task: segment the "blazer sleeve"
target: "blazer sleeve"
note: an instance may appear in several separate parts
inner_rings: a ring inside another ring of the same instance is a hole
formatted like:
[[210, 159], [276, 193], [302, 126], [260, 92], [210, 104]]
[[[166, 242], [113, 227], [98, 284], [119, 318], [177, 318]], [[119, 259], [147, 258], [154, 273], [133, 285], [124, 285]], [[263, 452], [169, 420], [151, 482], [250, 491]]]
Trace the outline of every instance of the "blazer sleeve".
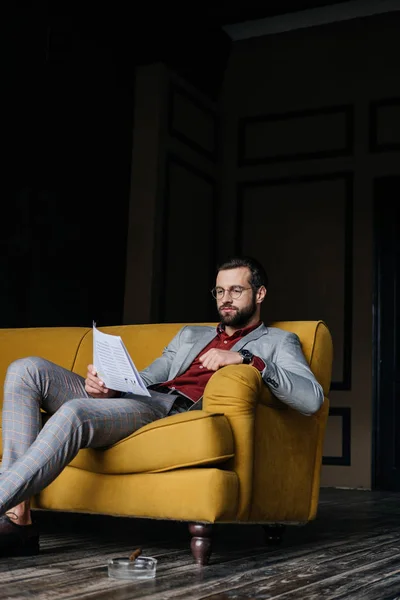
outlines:
[[183, 327], [163, 350], [162, 355], [156, 359], [146, 368], [139, 373], [147, 387], [153, 384], [168, 381], [171, 367], [173, 361], [180, 346], [183, 333], [186, 327]]
[[283, 339], [277, 352], [275, 361], [268, 361], [263, 359], [266, 364], [265, 368], [261, 373], [264, 381], [277, 398], [292, 408], [306, 415], [311, 415], [318, 411], [324, 401], [324, 395], [322, 387], [317, 381], [308, 364], [301, 348], [300, 340], [296, 334], [288, 333]]

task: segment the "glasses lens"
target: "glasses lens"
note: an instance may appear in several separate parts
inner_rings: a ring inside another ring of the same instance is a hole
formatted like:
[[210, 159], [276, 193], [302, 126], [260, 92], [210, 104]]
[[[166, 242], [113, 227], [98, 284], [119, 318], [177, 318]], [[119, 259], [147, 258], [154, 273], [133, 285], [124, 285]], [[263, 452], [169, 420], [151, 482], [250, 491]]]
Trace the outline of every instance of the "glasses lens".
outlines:
[[216, 299], [221, 299], [225, 296], [226, 291], [232, 299], [238, 299], [242, 295], [243, 289], [243, 288], [239, 286], [235, 286], [226, 290], [223, 288], [214, 288], [211, 290], [212, 296]]

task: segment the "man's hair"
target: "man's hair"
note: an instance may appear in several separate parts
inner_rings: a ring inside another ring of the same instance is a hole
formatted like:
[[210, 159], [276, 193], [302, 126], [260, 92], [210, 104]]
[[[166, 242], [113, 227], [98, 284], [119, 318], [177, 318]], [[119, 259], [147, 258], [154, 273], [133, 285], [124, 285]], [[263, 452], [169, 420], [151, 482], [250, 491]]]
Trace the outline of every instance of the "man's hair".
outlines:
[[232, 257], [218, 266], [217, 273], [223, 270], [227, 270], [246, 267], [250, 270], [250, 284], [255, 290], [263, 286], [268, 287], [268, 277], [263, 267], [256, 259], [246, 256], [242, 257]]

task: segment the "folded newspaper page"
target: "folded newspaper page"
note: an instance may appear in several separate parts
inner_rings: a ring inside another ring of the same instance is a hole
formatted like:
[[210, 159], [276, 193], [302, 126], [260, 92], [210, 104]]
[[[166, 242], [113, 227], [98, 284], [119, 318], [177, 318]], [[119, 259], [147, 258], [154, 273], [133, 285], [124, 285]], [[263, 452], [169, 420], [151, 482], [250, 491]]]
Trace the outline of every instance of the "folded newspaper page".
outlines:
[[107, 388], [123, 392], [133, 393], [144, 396], [151, 396], [139, 374], [120, 336], [106, 334], [99, 331], [93, 322], [93, 363], [97, 371], [98, 375], [104, 382]]

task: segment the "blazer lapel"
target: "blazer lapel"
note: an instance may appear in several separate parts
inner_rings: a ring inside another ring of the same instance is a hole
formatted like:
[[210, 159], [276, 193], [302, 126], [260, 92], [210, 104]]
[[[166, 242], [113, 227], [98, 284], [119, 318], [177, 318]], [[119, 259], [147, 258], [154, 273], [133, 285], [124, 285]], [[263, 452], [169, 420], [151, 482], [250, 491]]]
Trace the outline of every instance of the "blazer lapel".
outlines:
[[200, 338], [196, 341], [189, 352], [184, 359], [180, 365], [179, 364], [174, 366], [169, 375], [169, 379], [172, 379], [186, 371], [186, 370], [201, 351], [201, 350], [207, 346], [216, 335], [216, 329], [214, 329], [206, 332], [202, 334]]
[[231, 351], [237, 351], [239, 350], [249, 342], [257, 339], [266, 333], [267, 333], [268, 329], [264, 324], [261, 324], [260, 326], [238, 341], [231, 349]]

